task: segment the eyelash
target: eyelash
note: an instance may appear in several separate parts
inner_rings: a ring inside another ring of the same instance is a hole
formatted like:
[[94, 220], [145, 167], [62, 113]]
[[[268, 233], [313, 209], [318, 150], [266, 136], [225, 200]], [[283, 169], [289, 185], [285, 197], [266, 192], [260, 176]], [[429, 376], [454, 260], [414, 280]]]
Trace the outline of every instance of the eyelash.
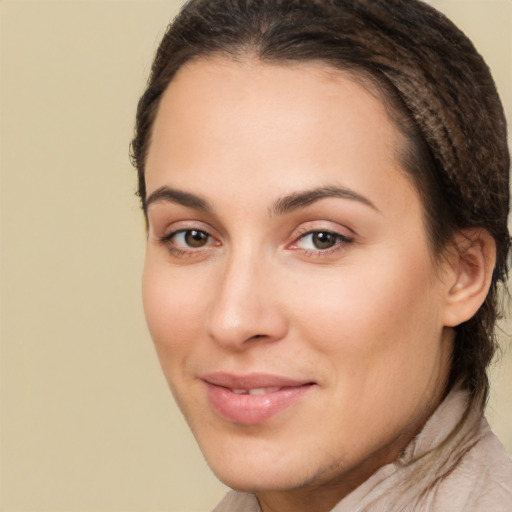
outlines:
[[[319, 257], [331, 254], [341, 249], [348, 244], [353, 243], [353, 238], [347, 236], [332, 230], [326, 229], [309, 229], [305, 228], [299, 232], [292, 243], [286, 246], [295, 250], [301, 250], [306, 257]], [[201, 229], [188, 228], [176, 230], [164, 236], [159, 238], [159, 242], [166, 247], [169, 252], [177, 257], [192, 256], [202, 253], [205, 248], [212, 245], [208, 242], [214, 238], [211, 234], [206, 231]], [[336, 240], [333, 246], [324, 249], [303, 249], [296, 247], [298, 243], [308, 237], [316, 234], [324, 234], [333, 236]], [[185, 235], [191, 232], [197, 232], [208, 237], [207, 243], [203, 246], [196, 248], [191, 247], [187, 248], [182, 248], [172, 243], [173, 238], [181, 234]]]

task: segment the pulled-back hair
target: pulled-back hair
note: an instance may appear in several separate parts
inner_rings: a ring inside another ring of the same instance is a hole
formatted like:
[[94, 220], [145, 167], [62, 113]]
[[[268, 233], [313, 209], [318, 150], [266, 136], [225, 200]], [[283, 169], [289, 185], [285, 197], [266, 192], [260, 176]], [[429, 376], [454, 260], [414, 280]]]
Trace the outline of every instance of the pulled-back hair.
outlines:
[[498, 295], [500, 284], [505, 282], [510, 239], [507, 227], [509, 204], [509, 159], [504, 112], [489, 69], [468, 38], [440, 13], [419, 0], [190, 0], [168, 29], [157, 51], [146, 90], [138, 103], [135, 137], [132, 142], [132, 159], [138, 171], [139, 194], [144, 212], [146, 207], [145, 162], [151, 139], [151, 131], [162, 95], [178, 70], [193, 59], [221, 56], [235, 59], [256, 58], [263, 62], [278, 64], [318, 61], [351, 74], [377, 89], [393, 120], [405, 137], [407, 147], [399, 154], [403, 168], [420, 193], [432, 255], [439, 257], [458, 231], [469, 228], [484, 228], [496, 241], [497, 260], [487, 298], [474, 317], [457, 327], [448, 387], [459, 380], [470, 392], [472, 406], [484, 407], [489, 385], [486, 370], [496, 349], [495, 327], [499, 312]]

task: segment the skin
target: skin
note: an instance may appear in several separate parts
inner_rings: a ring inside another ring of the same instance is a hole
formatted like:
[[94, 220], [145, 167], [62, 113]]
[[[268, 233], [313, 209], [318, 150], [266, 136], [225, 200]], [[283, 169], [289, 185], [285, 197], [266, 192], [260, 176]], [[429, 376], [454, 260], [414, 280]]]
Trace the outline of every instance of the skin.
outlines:
[[[349, 76], [320, 64], [271, 65], [249, 60], [235, 62], [218, 58], [191, 62], [180, 70], [164, 95], [155, 122], [146, 165], [149, 228], [143, 283], [143, 299], [148, 324], [168, 383], [212, 470], [230, 487], [256, 493], [263, 511], [327, 511], [386, 462], [394, 461], [443, 398], [453, 340], [452, 326], [459, 321], [451, 302], [461, 273], [448, 257], [436, 264], [428, 246], [420, 198], [395, 155], [403, 142], [379, 98]], [[202, 379], [205, 374], [219, 371], [237, 374], [269, 373], [314, 383], [298, 401], [261, 424], [248, 425], [226, 420], [212, 408]], [[283, 200], [311, 190], [331, 191], [336, 187], [345, 193], [299, 201]], [[312, 232], [331, 232], [327, 249], [316, 245]], [[194, 241], [190, 229], [206, 233]], [[169, 194], [165, 187], [188, 194]]]

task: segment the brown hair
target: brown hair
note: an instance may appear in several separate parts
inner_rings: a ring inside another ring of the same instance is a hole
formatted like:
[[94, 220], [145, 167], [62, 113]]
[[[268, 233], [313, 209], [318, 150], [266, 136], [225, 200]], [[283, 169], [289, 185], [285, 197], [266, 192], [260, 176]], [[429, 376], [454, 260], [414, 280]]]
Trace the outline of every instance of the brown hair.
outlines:
[[498, 286], [505, 281], [510, 240], [507, 225], [509, 205], [509, 161], [504, 113], [489, 69], [468, 38], [445, 17], [429, 6], [417, 0], [190, 0], [167, 30], [156, 54], [147, 87], [138, 104], [135, 136], [132, 142], [132, 159], [138, 171], [140, 199], [144, 210], [146, 197], [144, 168], [151, 137], [151, 131], [162, 94], [180, 67], [193, 59], [219, 55], [235, 59], [251, 56], [266, 62], [280, 63], [308, 61], [320, 61], [340, 70], [348, 71], [377, 86], [395, 122], [405, 136], [409, 146], [400, 156], [405, 170], [416, 186], [423, 202], [428, 233], [434, 255], [439, 255], [457, 231], [467, 228], [484, 228], [493, 236], [497, 247], [497, 260], [490, 289], [485, 302], [473, 318], [457, 327], [449, 385], [459, 380], [470, 391], [472, 405], [484, 406], [489, 387], [486, 369], [496, 349], [495, 326], [499, 314]]

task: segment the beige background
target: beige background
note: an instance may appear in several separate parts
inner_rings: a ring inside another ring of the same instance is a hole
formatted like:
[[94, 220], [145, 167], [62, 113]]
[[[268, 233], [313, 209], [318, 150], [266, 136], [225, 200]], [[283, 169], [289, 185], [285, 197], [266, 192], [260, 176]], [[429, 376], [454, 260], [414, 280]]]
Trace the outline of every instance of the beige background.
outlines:
[[[0, 219], [1, 225], [0, 512], [207, 511], [225, 491], [209, 472], [169, 394], [146, 331], [140, 303], [140, 276], [144, 245], [143, 223], [134, 194], [136, 179], [127, 157], [136, 100], [141, 92], [155, 46], [180, 1], [0, 1]], [[464, 27], [493, 67], [510, 119], [512, 110], [512, 0], [441, 0], [432, 2]], [[496, 430], [512, 453], [512, 358], [509, 351], [494, 379], [493, 401], [489, 410]]]

